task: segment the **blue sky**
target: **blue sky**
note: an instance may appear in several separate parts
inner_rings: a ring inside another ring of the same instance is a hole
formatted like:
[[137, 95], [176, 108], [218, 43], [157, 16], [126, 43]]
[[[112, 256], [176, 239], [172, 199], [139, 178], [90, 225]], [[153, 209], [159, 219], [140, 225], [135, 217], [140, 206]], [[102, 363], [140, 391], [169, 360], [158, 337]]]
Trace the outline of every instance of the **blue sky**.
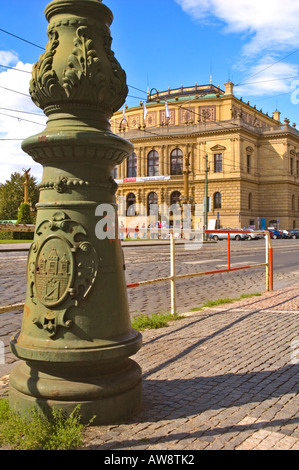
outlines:
[[[126, 72], [129, 87], [128, 106], [138, 105], [146, 96], [147, 89], [156, 88], [162, 91], [170, 87], [186, 86], [209, 83], [211, 74], [214, 84], [224, 88], [224, 83], [230, 79], [235, 85], [235, 94], [271, 115], [276, 108], [281, 112], [281, 121], [286, 117], [299, 125], [299, 91], [299, 33], [298, 29], [299, 7], [297, 0], [193, 0], [103, 0], [105, 4], [113, 11], [114, 19], [111, 29], [113, 39], [112, 48], [117, 58]], [[0, 64], [24, 71], [22, 72], [0, 67], [0, 139], [21, 139], [17, 140], [0, 140], [0, 182], [4, 182], [12, 172], [31, 167], [33, 173], [40, 181], [42, 168], [21, 151], [21, 140], [42, 130], [46, 119], [41, 115], [27, 113], [40, 113], [27, 96], [32, 64], [38, 60], [42, 50], [0, 31]], [[0, 28], [42, 47], [46, 46], [47, 38], [46, 31], [47, 23], [43, 10], [50, 1], [44, 0], [1, 0]], [[7, 88], [20, 92], [16, 93], [3, 88]]]

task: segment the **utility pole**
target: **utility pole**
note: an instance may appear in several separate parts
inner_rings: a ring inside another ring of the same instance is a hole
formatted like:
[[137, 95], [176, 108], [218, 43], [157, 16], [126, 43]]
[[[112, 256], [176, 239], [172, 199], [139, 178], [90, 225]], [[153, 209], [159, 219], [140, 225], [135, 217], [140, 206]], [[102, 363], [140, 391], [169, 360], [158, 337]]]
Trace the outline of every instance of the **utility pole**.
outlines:
[[183, 223], [184, 229], [188, 229], [187, 228], [191, 230], [193, 225], [192, 219], [192, 215], [193, 201], [189, 194], [189, 176], [191, 172], [190, 169], [190, 160], [191, 152], [188, 152], [184, 159], [184, 168], [183, 172], [184, 178], [184, 196], [180, 199], [183, 204], [183, 215], [184, 221]]
[[29, 174], [31, 169], [25, 170], [24, 168], [23, 170], [24, 172], [24, 176], [25, 180], [23, 184], [24, 184], [24, 203], [29, 203]]
[[190, 158], [191, 152], [190, 152], [186, 155], [185, 160], [184, 168], [185, 167], [183, 171], [184, 179], [184, 202], [188, 204], [189, 202], [189, 181], [190, 169], [189, 171], [190, 163]]
[[[204, 230], [207, 230], [208, 226], [208, 174], [210, 170], [208, 166], [208, 154], [206, 154], [205, 157], [205, 195], [204, 214]], [[204, 237], [205, 241], [207, 239], [207, 235], [205, 233]]]

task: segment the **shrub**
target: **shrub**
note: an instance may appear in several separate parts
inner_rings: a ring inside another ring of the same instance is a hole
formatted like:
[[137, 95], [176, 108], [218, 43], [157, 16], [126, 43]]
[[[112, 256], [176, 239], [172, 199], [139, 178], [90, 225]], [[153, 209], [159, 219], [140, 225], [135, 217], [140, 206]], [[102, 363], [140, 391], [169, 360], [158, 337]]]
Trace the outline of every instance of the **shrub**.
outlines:
[[18, 213], [17, 224], [32, 224], [32, 219], [30, 211], [30, 205], [27, 203], [22, 203], [19, 208]]
[[36, 410], [32, 409], [25, 417], [10, 409], [7, 398], [0, 398], [0, 445], [7, 445], [13, 450], [70, 450], [78, 448], [83, 443], [83, 437], [82, 433], [85, 426], [81, 424], [80, 407], [78, 405], [68, 417], [61, 410], [53, 408], [49, 419]]

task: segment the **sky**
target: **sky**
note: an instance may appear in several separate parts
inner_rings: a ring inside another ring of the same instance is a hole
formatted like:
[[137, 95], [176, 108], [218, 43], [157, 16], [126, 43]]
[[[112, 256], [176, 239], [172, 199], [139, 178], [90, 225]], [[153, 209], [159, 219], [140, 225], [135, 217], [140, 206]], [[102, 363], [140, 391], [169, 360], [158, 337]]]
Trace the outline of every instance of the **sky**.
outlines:
[[[111, 27], [112, 49], [126, 74], [129, 91], [126, 103], [129, 107], [139, 105], [147, 96], [147, 90], [154, 88], [160, 91], [181, 86], [204, 85], [211, 81], [222, 89], [227, 81], [233, 81], [235, 96], [249, 102], [270, 115], [277, 109], [281, 112], [281, 121], [287, 118], [299, 128], [299, 1], [293, 0], [192, 0], [103, 0], [104, 4], [111, 9], [114, 17]], [[29, 84], [33, 64], [37, 62], [47, 42], [47, 23], [43, 11], [50, 1], [44, 0], [0, 0], [1, 11], [0, 22], [0, 183], [4, 183], [14, 171], [31, 168], [31, 173], [39, 182], [42, 177], [42, 167], [21, 150], [22, 140], [43, 130], [47, 121], [41, 110], [34, 105], [29, 96]], [[11, 35], [19, 36], [23, 41]]]

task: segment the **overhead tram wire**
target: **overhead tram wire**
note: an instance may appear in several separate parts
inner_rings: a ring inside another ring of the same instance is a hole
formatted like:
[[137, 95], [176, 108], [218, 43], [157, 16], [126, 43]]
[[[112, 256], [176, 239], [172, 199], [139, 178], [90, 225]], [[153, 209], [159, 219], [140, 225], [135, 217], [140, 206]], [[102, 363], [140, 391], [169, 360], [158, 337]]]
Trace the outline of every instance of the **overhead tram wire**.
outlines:
[[19, 94], [27, 97], [31, 98], [29, 94], [27, 94], [14, 90], [11, 89], [6, 87], [0, 86], [0, 88], [5, 90]]
[[21, 37], [7, 31], [1, 28], [0, 27], [0, 31], [11, 36], [16, 38], [33, 46], [38, 48], [42, 50], [44, 50], [44, 48], [36, 44]]
[[254, 84], [265, 83], [276, 81], [287, 80], [298, 78], [299, 78], [299, 75], [295, 75], [297, 76], [283, 77], [282, 77], [274, 79], [263, 80], [253, 81], [255, 82], [250, 82], [250, 84]]
[[3, 110], [13, 112], [19, 113], [32, 115], [41, 117], [45, 117], [45, 115], [41, 113], [32, 112], [20, 110], [17, 110], [8, 108], [4, 108], [0, 107], [0, 110]]
[[18, 69], [14, 67], [11, 67], [7, 65], [0, 64], [0, 67], [5, 68], [7, 69], [16, 71], [26, 73], [31, 75], [31, 72], [24, 70]]
[[29, 122], [30, 123], [42, 126], [44, 127], [44, 124], [29, 120], [25, 119], [15, 116], [10, 115], [5, 113], [0, 112], [0, 116], [1, 115], [12, 118], [17, 119], [19, 121]]
[[147, 92], [143, 90], [140, 89], [128, 84], [128, 87], [131, 88], [135, 89], [136, 90], [146, 94], [147, 96]]
[[240, 82], [236, 85], [235, 86], [237, 87], [243, 84], [244, 83], [248, 82], [249, 79], [253, 77], [260, 74], [265, 71], [277, 64], [283, 61], [292, 55], [298, 52], [299, 50], [299, 49], [296, 49], [296, 50], [286, 56], [271, 64], [264, 68], [265, 69], [260, 70], [255, 73], [251, 75], [246, 79]]

